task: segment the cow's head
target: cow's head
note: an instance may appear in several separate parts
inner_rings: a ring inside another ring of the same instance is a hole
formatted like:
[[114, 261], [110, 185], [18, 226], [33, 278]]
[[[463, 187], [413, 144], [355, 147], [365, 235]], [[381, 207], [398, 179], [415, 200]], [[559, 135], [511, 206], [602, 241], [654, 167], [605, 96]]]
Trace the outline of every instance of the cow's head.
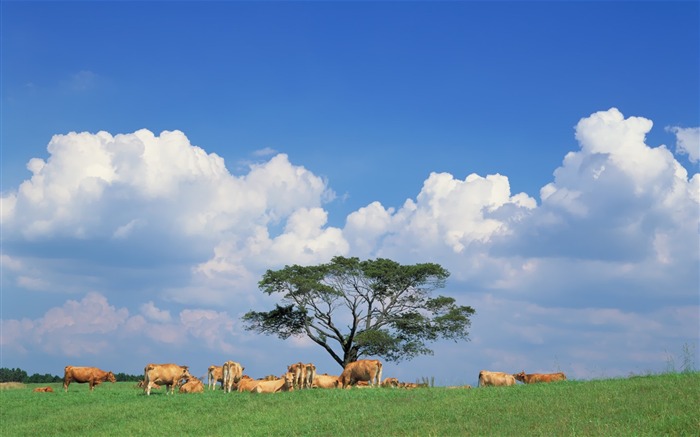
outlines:
[[112, 371], [109, 371], [107, 375], [107, 380], [112, 383], [115, 383], [116, 381], [115, 375], [114, 375]]
[[290, 372], [288, 372], [283, 375], [285, 381], [284, 386], [285, 386], [287, 390], [292, 391], [294, 386], [294, 374]]
[[516, 374], [511, 375], [515, 378], [515, 379], [521, 382], [524, 382], [525, 380], [525, 375], [526, 375], [524, 371], [521, 372]]

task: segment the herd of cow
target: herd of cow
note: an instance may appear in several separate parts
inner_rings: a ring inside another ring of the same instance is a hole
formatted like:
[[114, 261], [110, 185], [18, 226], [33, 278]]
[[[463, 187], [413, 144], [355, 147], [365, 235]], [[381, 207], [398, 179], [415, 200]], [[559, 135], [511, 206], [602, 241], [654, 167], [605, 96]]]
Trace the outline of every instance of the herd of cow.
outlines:
[[[378, 360], [359, 360], [347, 365], [339, 376], [316, 373], [316, 368], [313, 364], [300, 362], [289, 365], [285, 373], [279, 377], [271, 375], [261, 379], [254, 379], [242, 373], [245, 369], [239, 362], [227, 361], [221, 366], [211, 365], [207, 374], [208, 389], [214, 390], [219, 382], [225, 394], [232, 392], [273, 393], [291, 391], [295, 389], [369, 387], [416, 388], [422, 384], [400, 382], [395, 378], [387, 378], [382, 381], [382, 363]], [[148, 364], [144, 369], [144, 378], [138, 385], [149, 396], [152, 390], [164, 385], [167, 392], [173, 394], [176, 387], [183, 393], [200, 393], [205, 391], [204, 383], [198, 378], [190, 374], [188, 366], [182, 366], [174, 364]], [[526, 384], [562, 381], [566, 380], [564, 373], [538, 374], [527, 374], [523, 371], [517, 374], [482, 370], [479, 374], [479, 387], [494, 386], [511, 386], [516, 384], [516, 380]], [[65, 366], [63, 387], [66, 392], [71, 382], [88, 383], [91, 391], [99, 384], [106, 381], [114, 383], [116, 379], [112, 371], [104, 371], [95, 367], [85, 367]], [[51, 392], [50, 387], [42, 387], [33, 391]], [[459, 386], [465, 388], [470, 386]]]

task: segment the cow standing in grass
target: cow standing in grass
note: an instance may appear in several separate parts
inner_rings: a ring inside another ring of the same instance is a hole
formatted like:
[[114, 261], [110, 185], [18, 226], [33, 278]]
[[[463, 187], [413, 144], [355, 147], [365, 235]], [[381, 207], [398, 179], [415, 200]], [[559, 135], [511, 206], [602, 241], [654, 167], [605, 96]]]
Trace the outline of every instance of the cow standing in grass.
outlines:
[[174, 394], [175, 385], [179, 385], [180, 380], [192, 378], [189, 372], [188, 366], [182, 366], [175, 364], [167, 363], [169, 364], [148, 364], [144, 369], [144, 379], [146, 383], [145, 391], [146, 395], [150, 395], [151, 388], [152, 388], [157, 384], [166, 386], [166, 393]]
[[116, 382], [116, 379], [114, 375], [111, 371], [104, 371], [95, 367], [77, 367], [68, 365], [64, 369], [64, 381], [63, 383], [64, 391], [68, 392], [68, 388], [71, 382], [75, 381], [77, 383], [89, 383], [90, 391], [93, 391], [94, 387], [105, 381]]
[[360, 381], [367, 381], [370, 386], [381, 386], [382, 363], [378, 360], [358, 360], [358, 361], [347, 364], [339, 378], [341, 387], [345, 388], [355, 384]]
[[523, 371], [513, 375], [515, 379], [526, 384], [539, 383], [546, 383], [566, 380], [565, 374], [561, 372], [545, 374], [527, 374]]
[[511, 386], [516, 384], [515, 378], [513, 375], [502, 372], [494, 372], [490, 371], [482, 370], [479, 374], [478, 382], [479, 387], [494, 386]]

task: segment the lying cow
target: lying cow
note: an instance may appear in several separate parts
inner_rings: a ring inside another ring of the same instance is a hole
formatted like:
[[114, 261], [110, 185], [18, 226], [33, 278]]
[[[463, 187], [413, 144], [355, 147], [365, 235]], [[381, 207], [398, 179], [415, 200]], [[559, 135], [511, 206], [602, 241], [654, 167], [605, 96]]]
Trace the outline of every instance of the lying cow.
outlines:
[[185, 383], [180, 386], [179, 391], [181, 393], [204, 393], [204, 386], [203, 382], [199, 379], [193, 376], [191, 376]]
[[345, 388], [355, 384], [360, 381], [367, 381], [370, 386], [379, 386], [381, 383], [382, 363], [378, 360], [358, 360], [358, 361], [350, 363], [346, 366], [339, 378], [341, 387]]
[[[138, 382], [137, 387], [143, 389], [147, 386], [147, 381], [143, 380], [142, 380]], [[156, 384], [152, 384], [152, 389], [159, 389], [161, 388], [160, 385]]]
[[106, 381], [115, 383], [116, 379], [114, 375], [111, 371], [104, 371], [95, 367], [76, 367], [68, 365], [64, 369], [64, 381], [63, 383], [64, 391], [68, 392], [68, 388], [71, 382], [75, 381], [77, 383], [89, 383], [90, 391], [93, 391], [94, 387]]
[[144, 390], [146, 395], [150, 395], [151, 389], [157, 384], [166, 386], [166, 395], [169, 391], [173, 395], [176, 384], [177, 386], [182, 379], [186, 380], [192, 377], [188, 370], [188, 366], [182, 366], [170, 363], [166, 364], [154, 364], [150, 363], [144, 369], [144, 379], [146, 382], [146, 386]]
[[47, 386], [45, 387], [38, 387], [34, 389], [33, 388], [33, 392], [49, 392], [53, 393], [54, 391], [51, 387]]
[[208, 381], [208, 389], [212, 390], [216, 389], [217, 382], [221, 382], [223, 389], [223, 366], [219, 366], [211, 365], [208, 369], [207, 377]]
[[479, 374], [478, 385], [479, 387], [494, 386], [511, 386], [517, 384], [513, 375], [502, 372], [495, 372], [483, 370]]
[[339, 386], [339, 378], [340, 377], [326, 374], [316, 375], [313, 380], [312, 387], [325, 389], [336, 388]]
[[387, 378], [382, 382], [381, 386], [387, 388], [394, 388], [399, 387], [399, 382], [397, 378], [389, 377], [391, 378]]
[[565, 381], [566, 377], [564, 373], [560, 372], [556, 373], [544, 374], [527, 374], [523, 371], [513, 375], [515, 379], [526, 384], [539, 383], [544, 383], [560, 381]]
[[290, 391], [294, 391], [294, 374], [288, 372], [283, 375], [282, 378], [272, 381], [259, 381], [251, 391], [251, 392], [256, 393], [274, 393]]
[[253, 379], [245, 374], [237, 384], [237, 392], [249, 392], [254, 389], [257, 384], [263, 380]]

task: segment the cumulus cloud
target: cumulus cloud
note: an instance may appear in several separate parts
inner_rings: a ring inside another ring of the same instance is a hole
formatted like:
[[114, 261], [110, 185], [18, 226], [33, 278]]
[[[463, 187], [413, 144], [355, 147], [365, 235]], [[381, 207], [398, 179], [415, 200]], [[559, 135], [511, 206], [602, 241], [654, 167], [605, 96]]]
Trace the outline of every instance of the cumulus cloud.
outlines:
[[[105, 350], [105, 337], [146, 338], [152, 344], [180, 347], [185, 344], [235, 354], [233, 338], [244, 338], [236, 321], [246, 310], [272, 305], [273, 299], [261, 295], [256, 284], [264, 270], [290, 264], [318, 264], [336, 255], [391, 258], [403, 263], [438, 262], [453, 273], [446, 293], [477, 309], [473, 344], [491, 365], [507, 368], [518, 363], [538, 364], [525, 347], [538, 348], [537, 357], [559, 354], [580, 377], [591, 376], [593, 359], [623, 349], [626, 359], [648, 362], [659, 355], [658, 339], [682, 341], [697, 333], [697, 294], [699, 279], [700, 174], [689, 175], [665, 146], [651, 147], [644, 142], [654, 123], [642, 117], [625, 117], [615, 107], [581, 119], [574, 128], [579, 149], [568, 153], [536, 199], [524, 193], [512, 193], [508, 177], [502, 174], [457, 176], [447, 173], [430, 173], [419, 192], [396, 207], [374, 201], [348, 214], [343, 228], [330, 226], [324, 204], [335, 197], [327, 182], [282, 154], [249, 166], [244, 176], [231, 175], [220, 157], [191, 144], [182, 132], [163, 132], [159, 137], [145, 130], [123, 135], [76, 133], [54, 136], [49, 145], [49, 159], [32, 159], [27, 166], [33, 176], [14, 191], [3, 194], [1, 208], [7, 251], [1, 258], [6, 273], [2, 283], [37, 292], [60, 282], [83, 286], [101, 275], [106, 279], [127, 275], [145, 281], [134, 316], [109, 304], [106, 297], [96, 293], [51, 309], [40, 319], [3, 319], [3, 344], [20, 351], [35, 347], [75, 354]], [[72, 264], [53, 254], [55, 260], [26, 258], [13, 247], [49, 248], [52, 241], [90, 267], [83, 281], [56, 281], [56, 274]], [[679, 139], [678, 149], [693, 157], [687, 132], [673, 128]], [[145, 259], [156, 259], [169, 269], [141, 271]], [[138, 259], [138, 263], [113, 266], [113, 259]], [[567, 348], [571, 338], [583, 339], [581, 349]], [[610, 340], [598, 348], [600, 331], [610, 333]], [[81, 313], [103, 316], [103, 323], [80, 317]], [[610, 369], [621, 370], [619, 362], [601, 360]], [[61, 341], [65, 332], [75, 339], [69, 346]], [[674, 316], [696, 314], [677, 324]], [[591, 359], [575, 365], [572, 360], [587, 356]], [[640, 338], [640, 350], [627, 346]], [[119, 256], [100, 258], [105, 251]]]
[[700, 127], [683, 128], [679, 127], [670, 127], [666, 129], [675, 134], [677, 139], [676, 146], [676, 153], [688, 155], [688, 158], [691, 162], [696, 163], [700, 160]]

